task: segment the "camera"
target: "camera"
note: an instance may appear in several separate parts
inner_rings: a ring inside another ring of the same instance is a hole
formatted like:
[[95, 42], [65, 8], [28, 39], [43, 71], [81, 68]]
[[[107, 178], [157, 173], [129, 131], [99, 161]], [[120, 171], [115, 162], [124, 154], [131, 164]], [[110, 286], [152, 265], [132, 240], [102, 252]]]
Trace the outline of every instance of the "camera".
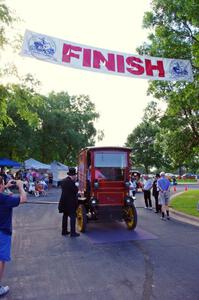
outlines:
[[13, 179], [10, 183], [14, 185], [16, 185], [16, 181], [14, 180]]
[[[16, 183], [16, 180], [13, 180], [9, 182], [13, 185], [9, 187], [11, 188], [9, 189], [18, 189], [18, 187]], [[25, 183], [23, 183], [23, 188], [26, 192], [27, 191], [27, 187]]]
[[16, 184], [16, 181], [14, 180], [13, 179], [10, 183], [13, 185], [9, 188], [12, 189], [17, 189], [18, 188]]

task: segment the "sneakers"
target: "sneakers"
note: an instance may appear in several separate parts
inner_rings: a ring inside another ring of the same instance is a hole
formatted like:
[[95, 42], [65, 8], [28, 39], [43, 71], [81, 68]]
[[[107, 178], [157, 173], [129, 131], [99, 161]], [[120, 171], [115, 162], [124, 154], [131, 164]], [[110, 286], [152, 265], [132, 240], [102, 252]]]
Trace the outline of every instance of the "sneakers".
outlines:
[[167, 220], [170, 220], [170, 218], [171, 217], [167, 216]]
[[161, 217], [160, 219], [166, 221], [166, 218], [165, 217]]
[[0, 286], [0, 296], [2, 296], [8, 293], [9, 291], [9, 287], [7, 286]]
[[78, 233], [74, 233], [69, 236], [73, 237], [79, 237], [81, 235]]

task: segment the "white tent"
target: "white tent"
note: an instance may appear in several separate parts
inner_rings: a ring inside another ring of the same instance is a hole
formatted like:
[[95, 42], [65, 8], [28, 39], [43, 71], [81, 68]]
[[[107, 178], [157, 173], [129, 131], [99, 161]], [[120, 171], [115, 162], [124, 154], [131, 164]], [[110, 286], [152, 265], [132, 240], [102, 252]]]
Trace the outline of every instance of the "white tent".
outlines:
[[67, 173], [69, 169], [68, 166], [65, 165], [59, 162], [55, 161], [53, 161], [50, 166], [51, 167], [51, 171], [53, 176], [53, 185], [56, 186], [57, 186], [59, 181], [60, 181], [67, 176]]
[[42, 163], [34, 159], [31, 158], [29, 159], [24, 162], [25, 166], [25, 169], [33, 169], [37, 170], [41, 169], [46, 170], [50, 170], [50, 165]]

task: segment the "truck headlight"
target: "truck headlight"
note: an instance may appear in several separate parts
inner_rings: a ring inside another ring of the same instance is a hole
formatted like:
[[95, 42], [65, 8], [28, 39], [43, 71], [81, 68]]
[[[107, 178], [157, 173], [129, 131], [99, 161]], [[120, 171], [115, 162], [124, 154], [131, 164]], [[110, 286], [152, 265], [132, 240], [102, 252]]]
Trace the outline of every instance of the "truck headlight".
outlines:
[[96, 181], [94, 183], [94, 188], [97, 188], [95, 189], [99, 188], [99, 183], [100, 182]]
[[98, 202], [96, 198], [91, 198], [90, 201], [90, 205], [94, 207], [98, 205]]
[[126, 197], [124, 203], [125, 201], [125, 205], [133, 205], [134, 199], [130, 197]]

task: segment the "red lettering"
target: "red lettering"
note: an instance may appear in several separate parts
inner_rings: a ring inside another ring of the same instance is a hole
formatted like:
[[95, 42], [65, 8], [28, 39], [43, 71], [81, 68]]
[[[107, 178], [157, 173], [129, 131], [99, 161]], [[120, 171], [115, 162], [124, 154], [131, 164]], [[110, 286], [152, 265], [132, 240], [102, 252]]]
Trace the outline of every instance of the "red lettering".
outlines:
[[91, 49], [83, 49], [83, 66], [86, 67], [91, 67]]
[[125, 72], [124, 63], [124, 56], [120, 55], [118, 55], [116, 56], [117, 62], [117, 71], [121, 73], [124, 73]]
[[[135, 57], [131, 56], [133, 57], [127, 57], [126, 60], [127, 64], [131, 66], [133, 68], [127, 68], [127, 71], [135, 75], [142, 75], [144, 72], [144, 67], [140, 65], [141, 64], [144, 62], [140, 59], [141, 58]], [[137, 63], [141, 63], [139, 64]]]
[[159, 75], [157, 76], [161, 77], [165, 77], [165, 73], [164, 68], [163, 61], [159, 60], [157, 60], [157, 65], [152, 65], [152, 64], [151, 60], [147, 59], [145, 59], [146, 73], [146, 74], [150, 76], [154, 76], [153, 74], [153, 70], [157, 70], [159, 71]]
[[62, 61], [65, 62], [70, 63], [71, 61], [71, 57], [78, 58], [79, 60], [79, 54], [77, 54], [71, 51], [77, 51], [81, 52], [82, 50], [82, 48], [81, 47], [75, 46], [69, 44], [65, 44], [63, 45], [62, 56]]
[[108, 53], [108, 59], [106, 59], [102, 53], [100, 51], [94, 50], [93, 53], [93, 67], [99, 69], [100, 69], [100, 64], [103, 63], [104, 63], [104, 64], [108, 70], [113, 71], [115, 71], [115, 59], [114, 54]]

